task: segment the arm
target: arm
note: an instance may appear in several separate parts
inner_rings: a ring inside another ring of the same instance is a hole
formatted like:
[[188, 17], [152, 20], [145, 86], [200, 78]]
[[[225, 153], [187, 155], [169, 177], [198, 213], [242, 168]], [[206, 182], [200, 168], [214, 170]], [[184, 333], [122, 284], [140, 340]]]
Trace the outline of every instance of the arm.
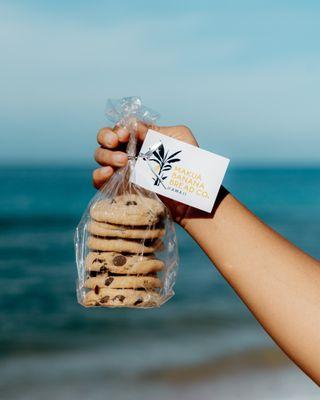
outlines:
[[263, 223], [222, 187], [214, 212], [209, 215], [189, 208], [179, 222], [198, 243], [269, 334], [294, 362], [320, 385], [320, 263], [296, 247]]
[[[295, 363], [320, 385], [320, 263], [290, 243], [262, 222], [222, 187], [212, 214], [201, 212], [163, 197], [174, 218], [194, 239], [198, 243], [252, 312], [264, 328]], [[102, 167], [94, 171], [93, 180], [96, 187], [100, 187], [113, 174], [114, 168], [125, 165], [128, 157], [120, 151], [122, 144], [128, 141], [129, 132], [118, 126], [113, 129], [105, 127], [99, 131], [98, 140], [100, 147], [96, 150], [95, 159]], [[160, 132], [193, 145], [197, 143], [190, 130], [182, 125], [174, 127], [158, 127]], [[139, 123], [137, 135], [140, 140], [144, 139], [147, 129], [145, 125]]]

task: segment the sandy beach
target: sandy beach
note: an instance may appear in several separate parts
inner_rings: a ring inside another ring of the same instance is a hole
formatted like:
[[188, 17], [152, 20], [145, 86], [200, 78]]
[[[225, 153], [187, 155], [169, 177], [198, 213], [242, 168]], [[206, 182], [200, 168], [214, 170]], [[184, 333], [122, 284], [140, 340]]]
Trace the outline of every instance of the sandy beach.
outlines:
[[50, 359], [43, 356], [33, 357], [21, 357], [2, 364], [3, 378], [10, 377], [7, 386], [4, 380], [1, 389], [7, 400], [39, 400], [45, 398], [49, 400], [94, 400], [113, 399], [130, 400], [137, 398], [144, 400], [252, 400], [320, 400], [319, 388], [295, 366], [276, 347], [268, 347], [242, 352], [202, 363], [171, 368], [167, 366], [161, 369], [153, 368], [146, 372], [123, 371], [122, 376], [115, 365], [115, 372], [112, 374], [112, 366], [105, 357], [94, 364], [88, 359], [88, 364], [84, 363], [83, 355], [71, 354], [61, 354], [51, 355]]
[[320, 399], [320, 391], [316, 384], [306, 376], [276, 347], [267, 347], [242, 352], [204, 363], [187, 367], [168, 369], [164, 371], [157, 371], [145, 377], [164, 382], [176, 389], [176, 395], [170, 399], [204, 400], [223, 399], [256, 400], [307, 400]]

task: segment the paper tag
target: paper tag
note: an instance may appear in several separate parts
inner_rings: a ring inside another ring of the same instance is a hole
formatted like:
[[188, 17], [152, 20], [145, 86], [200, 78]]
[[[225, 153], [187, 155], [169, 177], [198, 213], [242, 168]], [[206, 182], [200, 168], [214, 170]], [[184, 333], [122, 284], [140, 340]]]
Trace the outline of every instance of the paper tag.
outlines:
[[219, 190], [230, 160], [226, 158], [183, 142], [164, 135], [156, 131], [149, 129], [144, 141], [131, 178], [132, 182], [146, 189], [175, 200], [207, 212], [211, 212]]

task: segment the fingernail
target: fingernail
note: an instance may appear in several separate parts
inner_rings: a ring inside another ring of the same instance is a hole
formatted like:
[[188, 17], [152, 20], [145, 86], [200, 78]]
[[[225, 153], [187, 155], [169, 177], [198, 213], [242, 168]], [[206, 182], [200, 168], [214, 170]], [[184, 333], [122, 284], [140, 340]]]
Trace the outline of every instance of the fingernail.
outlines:
[[107, 145], [111, 146], [114, 145], [116, 140], [114, 136], [112, 135], [107, 135], [106, 138]]
[[119, 153], [114, 155], [114, 160], [117, 164], [122, 165], [124, 165], [126, 163], [127, 159], [127, 155], [123, 153]]
[[111, 167], [107, 166], [106, 167], [102, 167], [102, 171], [104, 175], [110, 175], [112, 171]]
[[126, 130], [122, 128], [123, 129], [119, 129], [117, 133], [118, 136], [121, 140], [126, 138], [127, 134]]

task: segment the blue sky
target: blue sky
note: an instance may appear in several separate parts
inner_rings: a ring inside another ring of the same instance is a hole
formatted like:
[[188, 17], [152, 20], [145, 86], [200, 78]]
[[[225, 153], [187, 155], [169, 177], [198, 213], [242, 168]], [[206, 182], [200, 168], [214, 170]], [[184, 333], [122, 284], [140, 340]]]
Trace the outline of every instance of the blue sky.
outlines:
[[319, 163], [320, 133], [320, 3], [316, 1], [128, 1], [31, 1], [1, 1], [0, 8], [0, 51], [1, 57], [0, 90], [0, 155], [2, 162], [69, 163], [80, 164], [91, 160], [95, 144], [96, 130], [108, 124], [103, 112], [107, 98], [140, 95], [143, 101], [162, 115], [161, 124], [186, 124], [191, 127], [203, 148], [230, 157], [234, 163]]

